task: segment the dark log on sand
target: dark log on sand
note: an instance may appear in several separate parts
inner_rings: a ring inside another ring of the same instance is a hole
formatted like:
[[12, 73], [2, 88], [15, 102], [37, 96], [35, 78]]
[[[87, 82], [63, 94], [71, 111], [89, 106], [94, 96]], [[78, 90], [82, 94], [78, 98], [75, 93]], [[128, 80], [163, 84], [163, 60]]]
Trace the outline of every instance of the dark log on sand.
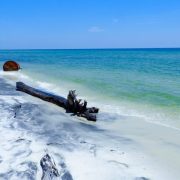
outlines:
[[10, 61], [5, 62], [3, 66], [3, 70], [6, 71], [18, 71], [20, 68], [20, 66], [17, 62], [13, 61], [10, 60]]
[[95, 113], [98, 113], [99, 109], [95, 107], [87, 108], [87, 101], [84, 101], [82, 104], [80, 99], [79, 101], [76, 97], [75, 90], [73, 91], [69, 91], [69, 93], [67, 97], [67, 99], [63, 97], [59, 96], [33, 88], [21, 82], [17, 82], [16, 85], [16, 89], [17, 91], [21, 91], [31, 95], [39, 98], [45, 101], [47, 101], [57, 105], [67, 110], [66, 111], [66, 112], [71, 113], [73, 113], [73, 115], [77, 115], [78, 116], [83, 117], [90, 121], [96, 121], [96, 117]]
[[39, 98], [45, 101], [47, 101], [55, 104], [66, 109], [67, 100], [64, 98], [60, 96], [58, 96], [42, 91], [31, 87], [21, 82], [17, 82], [16, 85], [16, 89], [17, 91], [21, 91], [31, 95]]

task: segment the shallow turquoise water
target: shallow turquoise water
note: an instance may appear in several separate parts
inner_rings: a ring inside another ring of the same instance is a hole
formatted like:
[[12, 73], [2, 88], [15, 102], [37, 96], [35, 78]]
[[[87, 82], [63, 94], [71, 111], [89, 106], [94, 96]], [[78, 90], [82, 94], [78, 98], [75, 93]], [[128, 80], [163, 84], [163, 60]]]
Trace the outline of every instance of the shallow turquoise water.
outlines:
[[90, 93], [97, 97], [97, 101], [104, 99], [108, 101], [111, 106], [114, 103], [120, 104], [123, 102], [129, 103], [136, 107], [136, 105], [141, 108], [145, 107], [151, 111], [157, 110], [157, 112], [165, 112], [164, 116], [169, 116], [169, 118], [178, 119], [180, 114], [179, 112], [180, 108], [180, 49], [104, 49], [100, 50], [0, 50], [0, 60], [1, 64], [8, 59], [12, 59], [17, 61], [21, 64], [23, 73], [36, 80], [53, 84], [60, 87], [77, 89], [81, 93], [86, 96], [86, 94]]

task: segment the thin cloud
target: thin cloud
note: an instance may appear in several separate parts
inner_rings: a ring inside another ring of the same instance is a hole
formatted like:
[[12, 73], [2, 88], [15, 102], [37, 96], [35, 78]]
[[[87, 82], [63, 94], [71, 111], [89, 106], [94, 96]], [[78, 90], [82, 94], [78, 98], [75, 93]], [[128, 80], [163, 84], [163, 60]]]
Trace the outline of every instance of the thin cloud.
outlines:
[[91, 27], [87, 30], [90, 32], [94, 33], [103, 32], [105, 30], [97, 26], [92, 26], [94, 27]]
[[119, 22], [119, 19], [115, 18], [111, 21], [115, 24]]

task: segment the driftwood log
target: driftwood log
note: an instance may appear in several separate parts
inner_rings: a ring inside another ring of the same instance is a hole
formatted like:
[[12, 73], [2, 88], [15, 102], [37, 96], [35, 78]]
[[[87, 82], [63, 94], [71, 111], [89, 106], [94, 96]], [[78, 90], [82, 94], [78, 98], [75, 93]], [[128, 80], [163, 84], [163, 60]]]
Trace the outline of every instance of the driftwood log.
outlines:
[[73, 115], [77, 115], [78, 116], [83, 117], [90, 121], [96, 121], [96, 113], [98, 113], [99, 109], [95, 107], [87, 108], [87, 101], [81, 102], [82, 101], [81, 99], [77, 99], [77, 96], [74, 90], [69, 91], [69, 93], [67, 97], [67, 99], [63, 97], [59, 96], [47, 92], [41, 91], [43, 90], [36, 89], [25, 84], [21, 82], [17, 82], [16, 85], [16, 89], [17, 91], [21, 91], [33, 96], [37, 97], [45, 101], [47, 101], [57, 105], [65, 109], [67, 113], [73, 113]]
[[43, 173], [41, 179], [42, 180], [47, 180], [58, 179], [56, 178], [61, 176], [60, 175], [55, 163], [52, 158], [51, 158], [49, 154], [47, 154], [41, 159], [40, 163]]
[[71, 174], [67, 168], [67, 167], [64, 161], [63, 160], [63, 159], [60, 160], [57, 165], [59, 166], [56, 166], [56, 164], [53, 158], [48, 154], [47, 154], [40, 160], [40, 164], [42, 169], [42, 175], [41, 180], [73, 180], [73, 178]]

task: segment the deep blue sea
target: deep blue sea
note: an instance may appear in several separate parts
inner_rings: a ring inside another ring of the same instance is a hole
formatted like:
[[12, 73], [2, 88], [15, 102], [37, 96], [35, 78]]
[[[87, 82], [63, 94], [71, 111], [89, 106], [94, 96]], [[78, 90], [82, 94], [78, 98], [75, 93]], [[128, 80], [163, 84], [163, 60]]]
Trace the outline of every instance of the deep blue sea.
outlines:
[[35, 82], [40, 87], [60, 95], [66, 95], [70, 89], [76, 89], [80, 97], [87, 99], [90, 104], [100, 106], [103, 112], [108, 112], [142, 117], [149, 121], [176, 128], [180, 128], [180, 49], [86, 49], [81, 50], [0, 50], [0, 65], [2, 66], [5, 61], [10, 59], [18, 62], [22, 67], [20, 80]]

